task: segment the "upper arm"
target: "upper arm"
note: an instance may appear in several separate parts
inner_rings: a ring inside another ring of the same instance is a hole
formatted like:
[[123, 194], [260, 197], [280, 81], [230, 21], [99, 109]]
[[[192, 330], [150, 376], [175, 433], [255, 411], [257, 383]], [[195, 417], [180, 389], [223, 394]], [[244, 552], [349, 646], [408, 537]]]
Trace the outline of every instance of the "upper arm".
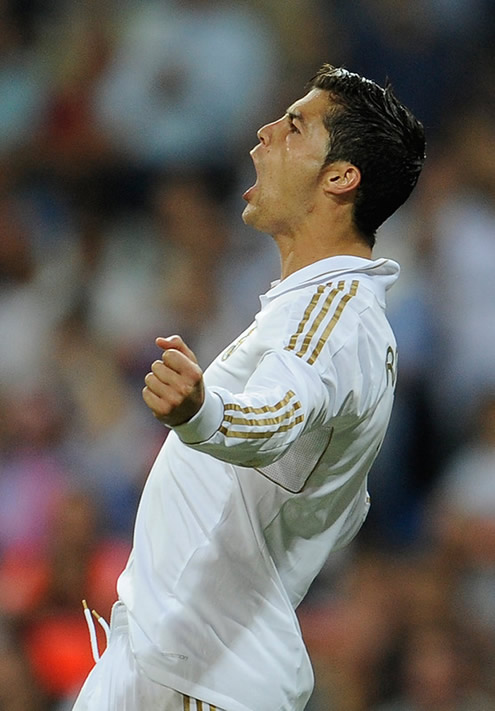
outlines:
[[[286, 452], [293, 442], [305, 432], [321, 424], [332, 410], [330, 405], [332, 397], [331, 389], [323, 381], [318, 372], [288, 351], [269, 351], [264, 356], [240, 393], [233, 393], [223, 388], [214, 386], [209, 388], [209, 394], [215, 396], [215, 412], [202, 412], [202, 418], [211, 418], [210, 433], [200, 418], [175, 430], [187, 444], [226, 461], [243, 466], [262, 466], [274, 462]], [[198, 439], [199, 428], [201, 428], [203, 439]]]

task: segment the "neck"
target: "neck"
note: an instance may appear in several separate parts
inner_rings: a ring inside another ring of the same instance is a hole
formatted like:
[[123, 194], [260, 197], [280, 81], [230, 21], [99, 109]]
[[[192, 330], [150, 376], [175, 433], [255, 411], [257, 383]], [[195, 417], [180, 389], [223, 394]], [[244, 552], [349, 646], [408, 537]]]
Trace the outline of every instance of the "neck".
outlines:
[[279, 249], [281, 261], [281, 279], [285, 278], [294, 272], [319, 260], [333, 256], [346, 255], [361, 257], [368, 259], [372, 259], [372, 251], [355, 230], [337, 230], [329, 237], [328, 233], [324, 235], [313, 233], [309, 235], [300, 234], [296, 235], [273, 235]]

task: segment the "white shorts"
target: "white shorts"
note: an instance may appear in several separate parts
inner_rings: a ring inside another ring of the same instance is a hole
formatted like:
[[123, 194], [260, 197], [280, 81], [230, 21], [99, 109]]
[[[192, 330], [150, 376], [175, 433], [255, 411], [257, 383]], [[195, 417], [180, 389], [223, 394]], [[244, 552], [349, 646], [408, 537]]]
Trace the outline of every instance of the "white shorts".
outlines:
[[223, 711], [205, 702], [194, 699], [149, 679], [138, 666], [130, 648], [126, 611], [122, 603], [116, 603], [112, 609], [111, 628], [109, 643], [107, 648], [88, 676], [73, 707], [73, 711]]

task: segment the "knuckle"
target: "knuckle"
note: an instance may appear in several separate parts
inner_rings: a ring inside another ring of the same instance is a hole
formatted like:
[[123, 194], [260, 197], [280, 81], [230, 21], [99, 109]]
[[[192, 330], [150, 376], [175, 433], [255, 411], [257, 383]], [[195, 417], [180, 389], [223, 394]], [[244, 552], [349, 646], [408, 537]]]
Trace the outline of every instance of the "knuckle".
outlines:
[[180, 388], [179, 395], [180, 393], [181, 400], [185, 400], [191, 393], [192, 389], [190, 385], [188, 384], [183, 384]]
[[159, 419], [168, 415], [169, 413], [169, 408], [162, 402], [158, 403], [155, 403], [152, 409], [153, 415]]
[[172, 409], [177, 406], [180, 405], [183, 400], [183, 397], [181, 393], [177, 392], [173, 392], [169, 397], [169, 401]]
[[201, 368], [197, 365], [194, 366], [193, 373], [194, 385], [196, 385], [202, 380], [203, 374]]

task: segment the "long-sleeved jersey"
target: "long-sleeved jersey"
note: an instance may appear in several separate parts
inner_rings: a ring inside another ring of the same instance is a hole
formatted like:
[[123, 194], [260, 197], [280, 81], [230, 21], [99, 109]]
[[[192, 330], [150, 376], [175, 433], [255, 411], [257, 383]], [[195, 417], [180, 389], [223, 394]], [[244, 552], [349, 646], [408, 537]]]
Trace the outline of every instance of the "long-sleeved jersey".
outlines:
[[214, 360], [205, 373], [206, 397], [200, 412], [169, 434], [145, 485], [136, 520], [133, 552], [118, 582], [118, 593], [128, 612], [132, 648], [141, 667], [156, 681], [230, 711], [302, 711], [313, 688], [313, 674], [294, 611], [331, 551], [349, 543], [361, 526], [368, 512], [367, 474], [385, 436], [393, 401], [397, 359], [395, 339], [385, 315], [385, 292], [398, 277], [399, 265], [385, 258], [374, 261], [350, 256], [323, 259], [296, 272], [273, 286], [261, 299], [261, 309], [252, 325]]

